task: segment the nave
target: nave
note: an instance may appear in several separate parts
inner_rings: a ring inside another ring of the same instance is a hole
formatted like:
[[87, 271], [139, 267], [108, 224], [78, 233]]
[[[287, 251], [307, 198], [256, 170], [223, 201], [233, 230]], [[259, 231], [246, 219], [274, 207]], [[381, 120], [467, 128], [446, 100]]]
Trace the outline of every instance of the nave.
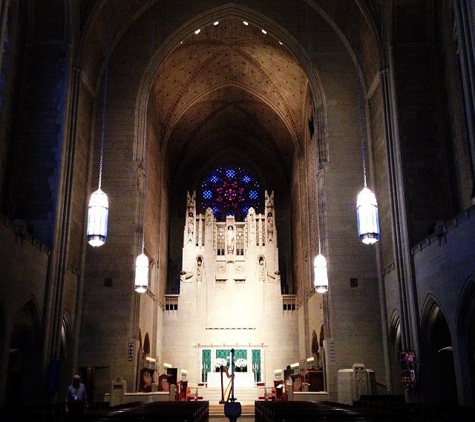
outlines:
[[[372, 396], [362, 396], [359, 401], [354, 402], [353, 406], [330, 402], [290, 401], [257, 401], [253, 404], [242, 405], [241, 416], [236, 419], [242, 422], [308, 422], [322, 420], [326, 421], [391, 422], [414, 421], [427, 422], [456, 422], [472, 420], [475, 415], [475, 409], [471, 407], [406, 403], [401, 396], [389, 396], [385, 398]], [[59, 407], [29, 409], [25, 407], [21, 409], [0, 410], [0, 418], [2, 422], [33, 421], [45, 422], [62, 420], [99, 422], [116, 421], [205, 422], [232, 422], [225, 414], [224, 404], [216, 404], [205, 401], [176, 402], [175, 401], [146, 403], [138, 402], [110, 408], [101, 405], [91, 408], [80, 418], [67, 417]]]

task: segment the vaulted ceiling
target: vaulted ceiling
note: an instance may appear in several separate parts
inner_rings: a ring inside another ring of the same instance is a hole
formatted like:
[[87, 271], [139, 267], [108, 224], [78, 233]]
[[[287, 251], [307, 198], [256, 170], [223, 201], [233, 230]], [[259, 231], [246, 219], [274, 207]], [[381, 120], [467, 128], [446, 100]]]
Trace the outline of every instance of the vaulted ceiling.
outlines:
[[[157, 70], [150, 95], [151, 123], [159, 136], [160, 148], [166, 155], [166, 161], [171, 169], [170, 180], [180, 190], [190, 181], [179, 180], [186, 174], [193, 174], [196, 181], [202, 172], [218, 163], [237, 164], [247, 163], [252, 170], [258, 170], [264, 183], [281, 186], [290, 184], [293, 157], [301, 152], [309, 136], [308, 128], [311, 115], [311, 98], [314, 93], [310, 92], [309, 76], [293, 50], [263, 23], [249, 20], [230, 14], [191, 29], [176, 45], [172, 46]], [[113, 1], [112, 11], [107, 15], [104, 0], [81, 2], [83, 28], [90, 47], [83, 50], [86, 65], [85, 74], [98, 75], [102, 60], [100, 51], [105, 48], [104, 35], [107, 16], [112, 19], [113, 39], [117, 42], [130, 26], [154, 6], [163, 11], [165, 6], [179, 25], [190, 24], [190, 17], [176, 17], [180, 6], [173, 4], [175, 10], [171, 12], [171, 4], [152, 0], [127, 0]], [[306, 1], [294, 0], [295, 6], [290, 9], [295, 11], [303, 31], [309, 11], [316, 12], [339, 25], [342, 32], [351, 32], [350, 0], [328, 0]], [[358, 1], [359, 7], [376, 28], [380, 12], [380, 0]]]
[[246, 161], [265, 169], [269, 164], [269, 160], [289, 174], [293, 151], [298, 148], [297, 144], [304, 136], [304, 114], [308, 92], [307, 77], [282, 42], [270, 35], [254, 24], [235, 17], [229, 17], [197, 29], [167, 59], [160, 71], [153, 88], [154, 117], [164, 131], [161, 138], [167, 142], [169, 161], [188, 169], [195, 163], [203, 164], [218, 151], [224, 152], [221, 160], [232, 161], [246, 150]]

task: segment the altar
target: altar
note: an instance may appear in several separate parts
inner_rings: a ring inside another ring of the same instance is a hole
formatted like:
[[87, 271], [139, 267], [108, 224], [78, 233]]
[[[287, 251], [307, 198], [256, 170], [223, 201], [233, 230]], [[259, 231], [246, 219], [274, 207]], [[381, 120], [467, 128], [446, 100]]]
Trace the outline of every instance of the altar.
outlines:
[[[235, 372], [234, 383], [234, 388], [254, 388], [254, 372]], [[221, 388], [221, 372], [208, 372], [207, 377], [207, 388]], [[225, 373], [223, 375], [223, 385], [225, 389], [230, 380]]]

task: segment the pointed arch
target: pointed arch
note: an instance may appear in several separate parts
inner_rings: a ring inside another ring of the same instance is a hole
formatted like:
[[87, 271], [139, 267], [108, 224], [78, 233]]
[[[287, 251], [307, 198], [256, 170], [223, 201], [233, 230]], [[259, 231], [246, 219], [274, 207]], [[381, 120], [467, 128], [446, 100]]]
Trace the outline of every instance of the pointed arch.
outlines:
[[466, 281], [461, 293], [456, 319], [457, 351], [460, 363], [460, 367], [465, 369], [460, 371], [460, 375], [462, 379], [462, 383], [467, 396], [471, 396], [472, 401], [475, 401], [475, 338], [474, 334], [475, 330], [475, 276], [471, 275]]
[[58, 357], [61, 363], [61, 379], [63, 384], [60, 388], [60, 391], [65, 390], [70, 381], [74, 371], [73, 365], [74, 361], [73, 351], [74, 347], [73, 340], [73, 336], [72, 319], [70, 314], [67, 312], [63, 315], [61, 323], [59, 356]]
[[390, 320], [389, 333], [391, 349], [393, 358], [396, 357], [396, 361], [398, 355], [402, 348], [400, 318], [399, 312], [397, 310], [393, 310]]
[[312, 335], [311, 347], [312, 355], [317, 355], [319, 350], [319, 347], [317, 334], [315, 330], [313, 330]]
[[388, 329], [389, 336], [388, 347], [391, 382], [391, 390], [393, 394], [404, 394], [403, 386], [401, 379], [402, 373], [401, 375], [400, 353], [402, 350], [401, 327], [400, 315], [398, 310], [394, 309], [389, 320], [389, 331]]
[[421, 351], [425, 356], [426, 365], [421, 370], [421, 376], [427, 396], [440, 403], [455, 404], [458, 402], [453, 353], [453, 334], [450, 330], [447, 315], [438, 299], [432, 295], [428, 295], [424, 305], [421, 317], [421, 348], [424, 347]]
[[10, 341], [5, 399], [5, 403], [9, 405], [33, 403], [40, 399], [39, 395], [32, 395], [31, 391], [43, 391], [44, 387], [43, 382], [43, 378], [40, 373], [41, 363], [41, 319], [38, 305], [34, 297], [27, 298], [15, 317]]
[[147, 355], [150, 355], [151, 349], [150, 344], [150, 340], [148, 332], [145, 335], [143, 347], [143, 353]]

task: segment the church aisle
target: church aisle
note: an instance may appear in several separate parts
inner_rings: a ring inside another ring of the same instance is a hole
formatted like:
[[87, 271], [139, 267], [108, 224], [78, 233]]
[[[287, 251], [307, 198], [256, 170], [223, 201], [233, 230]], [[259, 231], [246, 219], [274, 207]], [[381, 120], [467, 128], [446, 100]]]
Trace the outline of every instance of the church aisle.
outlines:
[[[229, 422], [229, 420], [224, 414], [224, 405], [209, 405], [209, 422]], [[241, 415], [238, 419], [238, 421], [247, 422], [255, 422], [255, 409], [254, 405], [242, 405], [242, 411]]]

